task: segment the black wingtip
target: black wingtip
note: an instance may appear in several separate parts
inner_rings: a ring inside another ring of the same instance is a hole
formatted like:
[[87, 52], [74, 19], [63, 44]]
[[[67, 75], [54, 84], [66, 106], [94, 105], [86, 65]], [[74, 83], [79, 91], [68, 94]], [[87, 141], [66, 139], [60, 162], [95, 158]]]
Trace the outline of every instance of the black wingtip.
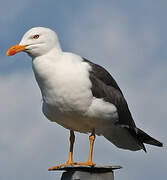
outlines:
[[144, 144], [142, 143], [140, 144], [145, 153], [147, 153], [147, 151]]
[[145, 140], [144, 143], [156, 146], [161, 147], [163, 147], [163, 143], [162, 143], [159, 141], [151, 137], [150, 138]]
[[152, 145], [160, 147], [163, 147], [163, 143], [162, 143], [154, 138], [150, 136], [146, 133], [140, 129], [138, 128], [136, 129], [138, 130], [137, 137], [140, 141], [140, 142]]
[[163, 147], [163, 143], [162, 143], [158, 141], [158, 143], [157, 143], [159, 147]]

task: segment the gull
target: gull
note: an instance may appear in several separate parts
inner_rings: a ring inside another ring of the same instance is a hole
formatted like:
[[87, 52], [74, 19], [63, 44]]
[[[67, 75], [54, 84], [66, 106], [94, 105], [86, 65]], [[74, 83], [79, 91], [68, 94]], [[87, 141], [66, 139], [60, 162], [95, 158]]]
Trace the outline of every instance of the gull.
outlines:
[[[69, 158], [67, 163], [51, 167], [49, 170], [53, 170], [58, 168], [76, 164], [81, 165], [96, 166], [92, 159], [93, 157], [93, 148], [96, 135], [103, 136], [112, 143], [119, 148], [135, 151], [143, 149], [146, 153], [146, 149], [143, 143], [161, 147], [163, 144], [150, 136], [136, 126], [127, 103], [121, 90], [112, 76], [103, 67], [88, 60], [87, 59], [73, 53], [67, 52], [63, 52], [56, 32], [48, 28], [42, 27], [34, 27], [25, 33], [20, 42], [20, 43], [13, 46], [7, 51], [7, 56], [12, 56], [19, 52], [25, 51], [32, 59], [32, 66], [36, 80], [41, 91], [43, 102], [42, 110], [47, 119], [57, 123], [65, 128], [70, 130], [70, 143]], [[73, 150], [75, 138], [74, 130], [81, 133], [90, 133], [89, 139], [90, 141], [90, 152], [87, 162], [74, 162], [73, 157]]]

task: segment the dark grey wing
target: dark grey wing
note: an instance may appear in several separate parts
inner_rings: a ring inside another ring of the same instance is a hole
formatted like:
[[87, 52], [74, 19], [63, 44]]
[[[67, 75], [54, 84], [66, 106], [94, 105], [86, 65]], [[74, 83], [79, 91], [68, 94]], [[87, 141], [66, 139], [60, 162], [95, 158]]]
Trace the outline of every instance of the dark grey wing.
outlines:
[[128, 126], [133, 127], [131, 128], [136, 127], [128, 106], [128, 105], [124, 97], [122, 92], [114, 79], [104, 68], [87, 60], [88, 59], [83, 58], [83, 61], [88, 63], [92, 68], [90, 72], [88, 73], [90, 73], [89, 77], [92, 83], [92, 88], [91, 88], [93, 96], [97, 98], [101, 98], [107, 102], [109, 102], [115, 105], [117, 109], [119, 118], [119, 120], [118, 124], [119, 124], [125, 127]]
[[114, 79], [107, 70], [106, 70], [101, 66], [90, 61], [84, 58], [83, 57], [84, 62], [86, 62], [90, 65], [91, 65], [92, 68], [91, 75], [96, 77], [96, 78], [100, 80], [105, 84], [109, 86], [111, 86], [120, 91], [121, 94], [123, 94], [121, 90], [118, 85]]
[[124, 97], [122, 92], [113, 77], [102, 67], [87, 60], [88, 59], [83, 58], [83, 61], [88, 63], [92, 68], [89, 75], [90, 81], [91, 79], [92, 86], [91, 88], [93, 96], [98, 98], [102, 98], [104, 101], [109, 102], [116, 106], [118, 112], [119, 120], [118, 125], [127, 130], [136, 140], [141, 148], [146, 152], [146, 149], [143, 143], [151, 144], [152, 145], [162, 147], [163, 145], [162, 143], [155, 139], [150, 136], [143, 131], [136, 127], [135, 123], [130, 112], [128, 105]]

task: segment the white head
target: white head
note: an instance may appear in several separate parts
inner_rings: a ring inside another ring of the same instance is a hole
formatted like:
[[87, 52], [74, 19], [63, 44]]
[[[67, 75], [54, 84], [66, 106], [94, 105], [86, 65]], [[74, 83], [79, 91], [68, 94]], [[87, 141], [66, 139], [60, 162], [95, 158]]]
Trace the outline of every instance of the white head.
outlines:
[[31, 57], [35, 57], [40, 56], [47, 53], [54, 48], [55, 49], [58, 51], [61, 51], [61, 49], [58, 38], [55, 32], [52, 30], [48, 28], [40, 27], [35, 27], [26, 32], [20, 42], [20, 43], [12, 47], [8, 50], [7, 55], [11, 56], [19, 52], [23, 51], [28, 53]]

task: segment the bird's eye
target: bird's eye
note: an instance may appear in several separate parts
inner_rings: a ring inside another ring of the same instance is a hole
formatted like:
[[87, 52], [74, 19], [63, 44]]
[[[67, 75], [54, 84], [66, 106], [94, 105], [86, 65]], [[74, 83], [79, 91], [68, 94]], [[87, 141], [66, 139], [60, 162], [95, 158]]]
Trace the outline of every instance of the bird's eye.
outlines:
[[35, 35], [34, 34], [33, 39], [38, 39], [39, 37], [38, 33], [37, 35]]

